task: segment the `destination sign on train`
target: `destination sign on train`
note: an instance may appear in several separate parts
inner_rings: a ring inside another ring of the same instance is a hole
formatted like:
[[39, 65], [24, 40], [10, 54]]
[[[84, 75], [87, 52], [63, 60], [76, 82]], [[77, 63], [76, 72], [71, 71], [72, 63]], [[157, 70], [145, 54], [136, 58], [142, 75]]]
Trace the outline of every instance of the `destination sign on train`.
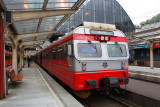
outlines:
[[90, 30], [91, 35], [92, 34], [101, 35], [107, 35], [114, 36], [114, 33], [110, 31], [106, 31], [94, 30]]

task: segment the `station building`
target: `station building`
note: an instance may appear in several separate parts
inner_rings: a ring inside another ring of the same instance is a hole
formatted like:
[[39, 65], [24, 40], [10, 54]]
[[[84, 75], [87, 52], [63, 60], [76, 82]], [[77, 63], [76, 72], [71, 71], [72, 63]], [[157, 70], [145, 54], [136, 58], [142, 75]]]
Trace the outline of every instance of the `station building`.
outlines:
[[84, 21], [92, 22], [103, 23], [112, 24], [116, 25], [116, 28], [123, 31], [126, 35], [127, 34], [131, 33], [135, 31], [135, 28], [130, 18], [126, 12], [116, 0], [86, 0], [86, 2], [82, 4], [76, 13], [71, 15], [70, 16], [57, 30], [57, 33], [63, 33], [63, 34], [72, 30], [72, 28], [74, 28], [80, 24]]
[[[149, 67], [150, 65], [150, 45], [146, 43], [133, 44], [133, 46], [132, 43], [128, 43], [131, 44], [131, 45], [129, 45], [130, 53], [130, 57], [133, 61], [134, 59], [134, 65], [143, 66]], [[158, 41], [156, 42], [154, 42], [153, 45], [153, 53], [154, 67], [160, 67], [160, 42]], [[159, 37], [160, 32], [159, 30], [157, 31], [151, 32], [144, 34], [137, 35], [140, 37], [144, 37], [144, 39], [149, 40], [153, 40], [151, 39], [157, 38], [157, 40], [160, 36]], [[155, 28], [156, 28], [160, 27], [160, 22], [157, 23], [149, 24], [141, 27], [141, 28], [136, 31], [139, 32], [140, 32], [148, 30]], [[135, 42], [139, 40], [137, 40], [133, 40], [130, 42]], [[155, 37], [153, 36], [154, 34], [155, 36]], [[150, 35], [152, 36], [149, 36]]]

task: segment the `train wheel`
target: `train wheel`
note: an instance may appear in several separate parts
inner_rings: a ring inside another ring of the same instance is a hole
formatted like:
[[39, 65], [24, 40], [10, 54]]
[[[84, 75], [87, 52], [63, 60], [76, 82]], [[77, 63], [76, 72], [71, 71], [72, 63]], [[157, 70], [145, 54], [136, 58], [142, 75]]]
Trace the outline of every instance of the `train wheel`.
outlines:
[[73, 90], [73, 93], [77, 96], [81, 98], [88, 98], [90, 96], [90, 92], [85, 90], [81, 90], [77, 91]]

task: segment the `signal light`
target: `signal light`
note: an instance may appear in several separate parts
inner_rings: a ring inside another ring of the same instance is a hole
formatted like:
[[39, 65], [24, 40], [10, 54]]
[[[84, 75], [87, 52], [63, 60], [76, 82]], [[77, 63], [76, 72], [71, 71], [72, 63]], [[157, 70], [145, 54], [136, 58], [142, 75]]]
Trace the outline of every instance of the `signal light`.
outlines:
[[123, 65], [123, 70], [125, 67], [125, 65]]
[[83, 67], [83, 70], [86, 71], [86, 67]]
[[125, 69], [125, 62], [122, 62], [121, 65], [122, 65], [122, 69]]
[[87, 67], [86, 69], [86, 63], [82, 63], [82, 67], [83, 71], [86, 71]]

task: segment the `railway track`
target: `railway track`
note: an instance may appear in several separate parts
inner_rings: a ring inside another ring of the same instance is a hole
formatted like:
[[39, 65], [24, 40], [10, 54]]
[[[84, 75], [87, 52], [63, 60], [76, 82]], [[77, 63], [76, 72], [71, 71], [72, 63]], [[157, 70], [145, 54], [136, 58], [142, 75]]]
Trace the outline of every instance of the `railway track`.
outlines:
[[53, 76], [51, 77], [55, 79], [53, 80], [55, 80], [67, 91], [74, 97], [85, 107], [141, 107], [134, 104], [129, 101], [127, 101], [123, 99], [119, 96], [113, 94], [112, 96], [112, 94], [108, 95], [109, 96], [103, 94], [103, 93], [96, 91], [93, 92], [89, 98], [85, 99], [81, 98], [77, 96], [72, 92], [71, 88], [70, 88], [65, 84], [55, 77]]
[[134, 104], [129, 101], [127, 101], [121, 98], [114, 95], [110, 95], [108, 96], [100, 94], [99, 94], [95, 93], [97, 94], [91, 96], [87, 99], [75, 98], [82, 103], [85, 107], [136, 107], [138, 106]]

